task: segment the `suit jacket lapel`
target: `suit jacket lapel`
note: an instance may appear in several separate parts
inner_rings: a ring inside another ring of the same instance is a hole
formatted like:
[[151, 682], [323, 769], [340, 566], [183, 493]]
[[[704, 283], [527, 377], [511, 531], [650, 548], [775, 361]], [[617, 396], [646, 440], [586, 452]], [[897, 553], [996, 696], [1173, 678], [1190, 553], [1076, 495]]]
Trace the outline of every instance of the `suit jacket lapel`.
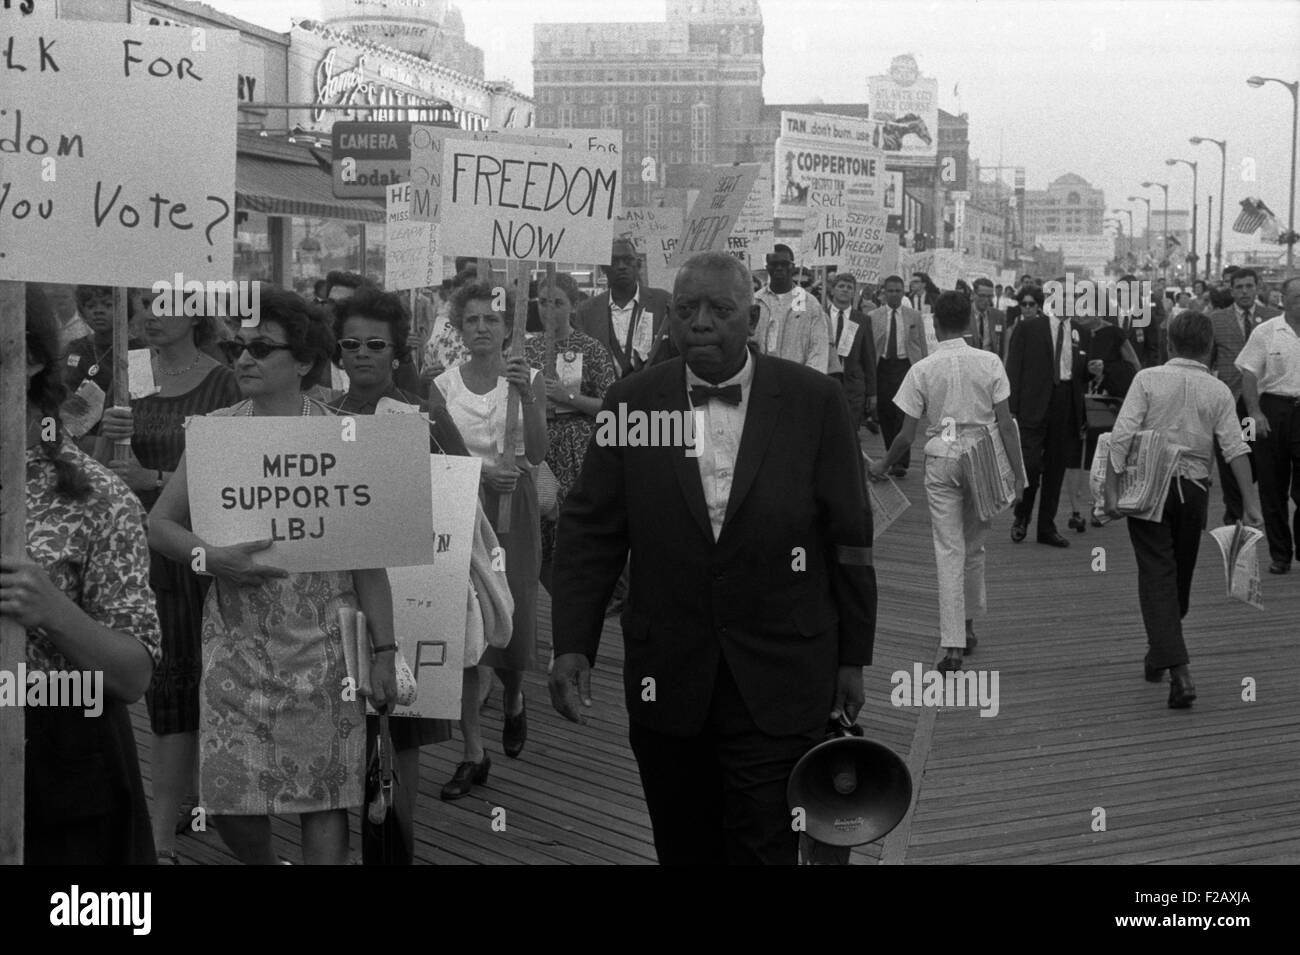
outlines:
[[[684, 449], [668, 449], [675, 472], [689, 511], [710, 544], [714, 542], [712, 526], [709, 519], [697, 457], [685, 455]], [[687, 395], [685, 376], [685, 360], [681, 359], [679, 373], [666, 376], [660, 392], [660, 407], [670, 411], [675, 411], [685, 416], [694, 415]]]
[[776, 424], [780, 409], [780, 391], [776, 371], [772, 364], [754, 356], [756, 362], [739, 450], [721, 536], [726, 534], [728, 526], [753, 484]]

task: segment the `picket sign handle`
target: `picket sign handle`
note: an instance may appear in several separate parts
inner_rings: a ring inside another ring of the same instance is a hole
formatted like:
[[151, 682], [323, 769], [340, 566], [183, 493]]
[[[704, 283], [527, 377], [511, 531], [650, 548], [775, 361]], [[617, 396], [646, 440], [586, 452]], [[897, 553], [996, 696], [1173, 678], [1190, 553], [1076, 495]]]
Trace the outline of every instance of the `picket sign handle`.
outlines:
[[[25, 283], [0, 281], [0, 554], [26, 560], [26, 509], [25, 505], [27, 424]], [[24, 707], [6, 706], [0, 710], [0, 865], [22, 865], [24, 856], [25, 744]], [[17, 675], [26, 653], [26, 629], [11, 617], [0, 617], [0, 670]]]
[[[510, 358], [523, 357], [528, 310], [530, 271], [529, 263], [521, 260], [509, 260], [507, 264], [508, 272], [513, 268], [515, 291], [514, 327], [509, 355]], [[501, 466], [506, 467], [514, 466], [516, 462], [515, 448], [518, 438], [518, 419], [521, 402], [518, 391], [513, 385], [508, 385], [508, 392], [504, 442], [500, 459]], [[499, 497], [497, 528], [497, 534], [509, 533], [511, 524], [510, 513], [513, 494], [503, 494]]]
[[[127, 290], [115, 287], [113, 291], [113, 326], [112, 341], [113, 381], [111, 394], [106, 396], [106, 407], [130, 407], [129, 378], [129, 327]], [[111, 450], [107, 439], [101, 435], [95, 439], [91, 457], [105, 465], [111, 460], [130, 461], [132, 449], [130, 440], [113, 442]]]

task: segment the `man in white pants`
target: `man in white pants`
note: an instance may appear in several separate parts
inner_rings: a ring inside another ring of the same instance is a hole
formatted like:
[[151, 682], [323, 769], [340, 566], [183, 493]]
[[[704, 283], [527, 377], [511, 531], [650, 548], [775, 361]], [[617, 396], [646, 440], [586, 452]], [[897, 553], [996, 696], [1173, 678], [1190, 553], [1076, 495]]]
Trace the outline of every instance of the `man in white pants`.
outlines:
[[941, 645], [947, 654], [936, 664], [940, 671], [958, 670], [976, 644], [972, 619], [985, 613], [985, 539], [991, 523], [979, 519], [972, 489], [966, 483], [961, 462], [964, 444], [985, 428], [996, 423], [1016, 477], [1017, 500], [1024, 489], [1024, 468], [1015, 424], [1007, 407], [1011, 384], [997, 354], [972, 347], [963, 339], [969, 329], [971, 311], [969, 299], [959, 292], [945, 292], [938, 297], [933, 315], [939, 347], [910, 367], [893, 400], [906, 417], [885, 458], [869, 467], [872, 480], [880, 480], [913, 442], [919, 418], [925, 416], [929, 423], [925, 453], [925, 485], [929, 504], [938, 575]]

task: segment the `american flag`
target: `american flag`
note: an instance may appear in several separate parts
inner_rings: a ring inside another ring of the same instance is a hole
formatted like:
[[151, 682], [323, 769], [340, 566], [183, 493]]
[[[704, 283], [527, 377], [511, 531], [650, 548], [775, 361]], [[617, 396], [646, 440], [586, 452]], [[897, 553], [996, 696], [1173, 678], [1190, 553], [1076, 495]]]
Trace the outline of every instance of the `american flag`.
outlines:
[[1276, 220], [1274, 215], [1260, 199], [1248, 197], [1240, 202], [1242, 210], [1233, 225], [1233, 231], [1246, 234], [1252, 234], [1267, 223], [1276, 229]]

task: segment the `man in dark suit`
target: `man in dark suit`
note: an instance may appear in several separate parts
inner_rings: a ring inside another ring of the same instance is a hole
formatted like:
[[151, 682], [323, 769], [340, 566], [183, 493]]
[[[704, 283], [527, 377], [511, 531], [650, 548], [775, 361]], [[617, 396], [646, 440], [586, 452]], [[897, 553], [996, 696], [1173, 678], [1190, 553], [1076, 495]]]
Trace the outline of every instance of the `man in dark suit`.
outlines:
[[[910, 367], [927, 355], [927, 345], [922, 313], [903, 304], [903, 279], [892, 274], [883, 282], [885, 305], [870, 312], [874, 349], [877, 356], [877, 412], [886, 448], [890, 447], [896, 435], [903, 425], [905, 416], [893, 400]], [[895, 477], [904, 477], [910, 464], [910, 448], [890, 472]]]
[[580, 723], [600, 639], [605, 603], [630, 549], [632, 556], [631, 589], [623, 619], [625, 692], [631, 747], [637, 758], [660, 863], [795, 863], [798, 844], [785, 796], [788, 777], [798, 759], [825, 736], [828, 716], [855, 719], [863, 701], [862, 668], [871, 661], [876, 611], [871, 518], [865, 495], [862, 462], [843, 392], [823, 373], [746, 347], [756, 315], [750, 278], [739, 261], [719, 252], [690, 257], [676, 278], [670, 324], [681, 356], [624, 379], [608, 389], [602, 413], [647, 414], [697, 422], [693, 448], [632, 445], [595, 436], [559, 523], [553, 594], [554, 666], [549, 687], [558, 712]]
[[665, 322], [669, 306], [669, 295], [664, 290], [641, 286], [639, 282], [639, 260], [631, 240], [620, 238], [613, 241], [610, 263], [605, 269], [608, 283], [607, 291], [582, 303], [577, 309], [577, 325], [609, 350], [618, 366], [622, 376], [673, 356], [675, 352], [667, 336]]
[[849, 272], [839, 272], [834, 277], [831, 287], [827, 317], [829, 324], [830, 359], [829, 374], [842, 383], [849, 406], [851, 422], [856, 430], [874, 410], [876, 405], [876, 359], [871, 322], [867, 315], [852, 306], [856, 290], [856, 278]]
[[1024, 541], [1041, 479], [1042, 492], [1037, 525], [1037, 542], [1059, 547], [1069, 547], [1069, 542], [1058, 533], [1054, 522], [1066, 469], [1081, 458], [1085, 413], [1084, 390], [1088, 379], [1087, 356], [1090, 332], [1073, 325], [1069, 317], [1041, 315], [1045, 298], [1043, 290], [1030, 286], [1020, 292], [1021, 319], [1015, 326], [1009, 344], [1006, 366], [1011, 388], [1008, 407], [1018, 423], [1027, 479], [1025, 494], [1016, 508], [1011, 537], [1017, 543]]
[[978, 278], [973, 281], [974, 298], [971, 317], [970, 331], [966, 337], [967, 342], [973, 347], [992, 352], [1005, 359], [1005, 343], [1010, 338], [1006, 330], [1006, 318], [1003, 312], [994, 306], [994, 286], [990, 279]]
[[[1230, 389], [1236, 402], [1238, 418], [1244, 418], [1248, 414], [1242, 390], [1242, 373], [1234, 363], [1251, 333], [1260, 323], [1281, 314], [1278, 310], [1257, 302], [1257, 274], [1250, 268], [1240, 268], [1233, 272], [1231, 289], [1234, 301], [1231, 307], [1216, 310], [1209, 313], [1214, 332], [1214, 346], [1211, 359], [1211, 369]], [[1221, 450], [1216, 441], [1215, 452], [1218, 471], [1222, 485], [1225, 510], [1222, 523], [1229, 526], [1241, 519], [1243, 513], [1241, 489], [1231, 468], [1223, 459]], [[1249, 457], [1252, 475], [1256, 474], [1253, 452]]]

